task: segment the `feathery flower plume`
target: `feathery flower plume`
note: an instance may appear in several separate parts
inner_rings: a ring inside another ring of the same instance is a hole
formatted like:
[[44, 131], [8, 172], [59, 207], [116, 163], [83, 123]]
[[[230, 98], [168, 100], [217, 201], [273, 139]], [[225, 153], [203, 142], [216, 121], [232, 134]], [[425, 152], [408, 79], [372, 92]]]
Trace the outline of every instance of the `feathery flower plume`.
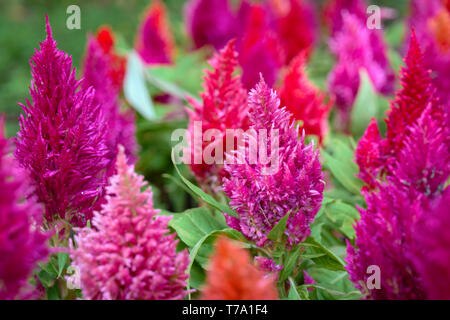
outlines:
[[185, 287], [188, 276], [185, 272], [189, 263], [188, 252], [176, 253], [176, 245], [175, 234], [169, 235], [167, 226], [171, 217], [157, 216], [158, 210], [154, 209], [151, 189], [141, 176], [134, 172], [134, 167], [127, 165], [123, 147], [120, 147], [117, 159], [117, 174], [110, 179], [110, 184], [107, 188], [107, 203], [102, 207], [102, 211], [95, 213], [93, 221], [94, 229], [79, 229], [75, 239], [77, 246], [72, 252], [73, 264], [79, 268], [81, 276], [81, 285], [84, 298], [88, 299], [113, 300], [152, 300], [181, 299], [187, 294]]
[[230, 7], [228, 0], [190, 0], [185, 7], [185, 18], [187, 22], [187, 29], [194, 42], [195, 48], [199, 48], [206, 45], [211, 45], [217, 50], [222, 49], [227, 43], [230, 40], [237, 36], [237, 25], [239, 22], [236, 13], [234, 13]]
[[109, 58], [108, 65], [109, 70], [108, 73], [113, 82], [114, 86], [120, 90], [122, 88], [125, 75], [126, 67], [126, 57], [121, 55], [115, 51], [115, 34], [110, 26], [105, 25], [98, 28], [96, 36], [96, 40], [103, 51]]
[[[190, 120], [188, 129], [192, 140], [194, 136], [194, 123], [201, 120], [202, 132], [211, 129], [216, 129], [221, 132], [223, 145], [225, 147], [226, 129], [241, 129], [245, 130], [248, 128], [247, 101], [247, 92], [242, 86], [240, 75], [234, 75], [238, 63], [234, 40], [231, 40], [210, 62], [213, 69], [212, 71], [207, 70], [204, 79], [204, 92], [201, 93], [202, 103], [199, 103], [194, 100], [189, 100], [194, 110], [188, 109]], [[196, 177], [198, 182], [203, 185], [220, 186], [222, 178], [226, 173], [221, 165], [215, 164], [209, 165], [203, 160], [201, 164], [195, 164], [193, 160], [190, 168]], [[191, 160], [195, 158], [196, 147], [191, 141], [190, 146]], [[206, 142], [202, 142], [202, 150], [207, 144]]]
[[[260, 83], [250, 92], [249, 100], [250, 110], [249, 115], [251, 124], [250, 128], [256, 131], [267, 130], [267, 142], [276, 139], [278, 129], [278, 149], [271, 145], [259, 146], [259, 148], [266, 148], [266, 154], [271, 158], [269, 164], [272, 168], [265, 165], [260, 157], [256, 164], [251, 159], [251, 150], [248, 144], [239, 150], [237, 155], [244, 164], [225, 162], [225, 168], [231, 177], [224, 182], [224, 191], [231, 198], [230, 205], [238, 213], [239, 218], [227, 216], [227, 221], [229, 226], [243, 233], [249, 240], [253, 241], [259, 246], [269, 245], [267, 235], [283, 216], [290, 213], [285, 233], [288, 238], [288, 245], [297, 244], [305, 239], [310, 233], [310, 224], [313, 220], [321, 205], [324, 184], [318, 154], [314, 149], [313, 144], [305, 145], [303, 137], [298, 140], [298, 130], [291, 121], [291, 114], [284, 109], [279, 107], [280, 102], [275, 92], [261, 79]], [[278, 156], [273, 157], [276, 151]]]
[[210, 300], [277, 300], [278, 298], [274, 278], [271, 276], [267, 276], [252, 263], [249, 253], [231, 240], [221, 236], [217, 241], [215, 247], [215, 252], [211, 258], [207, 273], [206, 283], [202, 290], [203, 295], [201, 299]]
[[27, 281], [39, 261], [44, 261], [48, 254], [48, 250], [46, 246], [48, 235], [41, 232], [42, 214], [42, 207], [36, 203], [35, 199], [31, 195], [28, 177], [17, 165], [9, 152], [10, 145], [4, 135], [4, 120], [0, 116], [0, 186], [1, 190], [0, 195], [0, 300], [23, 299], [32, 297], [32, 289]]
[[[347, 267], [351, 279], [359, 289], [369, 297], [375, 299], [422, 299], [427, 297], [419, 270], [414, 266], [417, 254], [422, 260], [427, 253], [426, 249], [432, 250], [440, 247], [421, 249], [420, 233], [416, 231], [419, 221], [431, 221], [436, 219], [430, 208], [430, 203], [438, 201], [442, 197], [442, 192], [450, 173], [450, 146], [448, 142], [448, 127], [443, 116], [435, 116], [431, 102], [415, 124], [411, 125], [409, 136], [405, 138], [405, 143], [391, 167], [392, 176], [387, 176], [387, 182], [379, 184], [379, 192], [365, 192], [367, 210], [360, 209], [361, 218], [356, 227], [356, 249], [348, 244]], [[367, 290], [366, 283], [368, 275], [367, 268], [372, 265], [377, 265], [382, 272], [381, 281], [381, 289], [373, 290]], [[426, 236], [432, 235], [427, 232]]]
[[399, 152], [395, 161], [391, 161], [389, 171], [393, 174], [387, 178], [392, 182], [408, 191], [412, 199], [420, 193], [428, 197], [434, 197], [441, 193], [448, 178], [450, 173], [450, 149], [449, 128], [443, 114], [436, 114], [433, 104], [429, 103], [427, 107], [415, 124], [411, 125], [409, 136], [405, 138], [405, 144], [401, 151]]
[[359, 21], [365, 22], [367, 18], [366, 10], [367, 4], [365, 0], [329, 0], [326, 4], [323, 11], [323, 18], [325, 23], [330, 29], [331, 36], [334, 36], [337, 32], [341, 30], [344, 24], [342, 12], [346, 11], [356, 16]]
[[160, 64], [171, 63], [173, 59], [174, 49], [174, 43], [167, 15], [167, 10], [164, 4], [159, 0], [152, 0], [152, 4], [147, 8], [138, 34], [136, 46], [137, 51], [145, 63], [150, 64]]
[[306, 134], [318, 136], [321, 143], [328, 131], [327, 118], [332, 105], [332, 100], [325, 104], [325, 95], [318, 90], [308, 79], [304, 68], [306, 63], [305, 53], [302, 52], [293, 59], [285, 76], [284, 77], [282, 86], [280, 90], [280, 97], [281, 105], [286, 107], [296, 121], [301, 121], [300, 130], [304, 129]]
[[82, 86], [86, 91], [90, 87], [95, 88], [94, 103], [100, 105], [105, 118], [106, 125], [108, 129], [106, 133], [106, 143], [109, 150], [108, 157], [110, 160], [110, 168], [108, 171], [108, 177], [113, 173], [115, 160], [117, 153], [117, 146], [120, 144], [124, 146], [129, 160], [134, 163], [136, 159], [137, 145], [135, 134], [135, 122], [133, 110], [121, 111], [119, 97], [120, 87], [117, 87], [114, 78], [110, 75], [112, 61], [110, 55], [101, 47], [107, 43], [105, 39], [103, 43], [89, 35], [87, 45], [85, 58], [83, 64], [83, 81]]
[[283, 46], [286, 56], [286, 63], [290, 63], [293, 58], [301, 51], [305, 52], [306, 57], [309, 56], [317, 39], [318, 26], [313, 5], [307, 0], [271, 0], [270, 2], [275, 9], [276, 15], [277, 30]]
[[278, 265], [273, 259], [265, 257], [260, 256], [256, 256], [254, 259], [256, 264], [260, 270], [269, 274], [274, 273], [276, 274], [283, 269], [284, 266]]
[[450, 201], [450, 188], [447, 187], [441, 198], [432, 205], [430, 212], [418, 227], [416, 233], [420, 249], [415, 259], [415, 264], [424, 284], [428, 299], [441, 299], [450, 300], [450, 232], [450, 212], [448, 208]]
[[374, 190], [378, 185], [378, 175], [385, 166], [385, 158], [384, 141], [381, 136], [379, 130], [376, 119], [372, 118], [364, 134], [358, 142], [355, 152], [355, 161], [359, 167], [359, 172], [357, 176], [359, 178], [367, 184], [363, 188], [366, 190]]
[[269, 86], [272, 86], [278, 78], [278, 70], [282, 67], [286, 60], [286, 55], [280, 38], [278, 34], [274, 29], [272, 23], [273, 17], [269, 8], [261, 4], [253, 4], [249, 9], [245, 20], [243, 36], [240, 40], [239, 53], [240, 64], [243, 70], [242, 81], [247, 90], [253, 88], [259, 81], [260, 73], [265, 78]]
[[392, 103], [386, 120], [387, 128], [386, 139], [382, 139], [379, 133], [376, 121], [372, 120], [364, 135], [358, 144], [356, 151], [356, 162], [360, 169], [359, 177], [367, 184], [367, 188], [372, 189], [377, 185], [376, 181], [379, 175], [388, 172], [390, 164], [396, 161], [398, 154], [403, 147], [407, 137], [411, 134], [411, 127], [418, 119], [424, 111], [425, 107], [429, 104], [433, 114], [438, 117], [442, 112], [437, 100], [433, 95], [432, 81], [430, 76], [430, 72], [425, 65], [423, 54], [414, 32], [412, 32], [409, 49], [405, 59], [406, 67], [402, 67], [400, 72], [402, 88], [396, 93], [396, 97]]
[[[393, 184], [383, 184], [377, 193], [364, 193], [367, 205], [366, 210], [360, 208], [361, 217], [355, 228], [356, 234], [355, 249], [348, 242], [346, 262], [349, 278], [361, 292], [371, 299], [424, 299], [425, 295], [420, 276], [414, 267], [412, 254], [415, 247], [416, 234], [414, 230], [415, 224], [424, 212], [422, 205], [424, 196], [418, 197], [411, 202], [407, 194]], [[367, 284], [368, 278], [371, 274], [367, 272], [369, 266], [377, 266], [381, 269], [380, 284], [380, 289], [368, 289]]]
[[45, 205], [45, 217], [49, 223], [59, 218], [65, 219], [79, 226], [84, 226], [92, 215], [93, 206], [98, 204], [106, 183], [105, 170], [109, 163], [106, 157], [105, 132], [101, 109], [93, 101], [95, 92], [91, 88], [87, 90], [79, 89], [81, 81], [76, 80], [71, 58], [65, 53], [57, 49], [47, 17], [47, 39], [40, 43], [40, 49], [36, 51], [30, 62], [32, 70], [33, 81], [30, 87], [32, 102], [27, 100], [27, 104], [22, 106], [24, 113], [20, 117], [20, 130], [17, 138], [15, 155], [22, 167], [27, 170], [34, 184], [39, 201]]
[[431, 99], [434, 99], [433, 105], [436, 99], [432, 98], [433, 90], [431, 81], [430, 70], [426, 67], [423, 54], [414, 32], [412, 30], [409, 50], [404, 60], [406, 67], [401, 67], [400, 75], [402, 89], [396, 93], [395, 99], [392, 103], [386, 122], [387, 128], [386, 136], [387, 140], [387, 145], [390, 155], [395, 156], [402, 147], [408, 132], [409, 127], [418, 119]]
[[348, 124], [350, 113], [360, 85], [359, 74], [361, 68], [365, 68], [375, 88], [379, 93], [387, 95], [392, 93], [394, 89], [395, 76], [386, 55], [386, 48], [381, 32], [375, 29], [371, 30], [366, 27], [364, 23], [355, 15], [344, 11], [342, 14], [343, 21], [343, 25], [341, 29], [330, 41], [330, 49], [337, 58], [336, 64], [329, 75], [328, 82], [329, 90], [336, 98], [336, 104], [339, 109], [341, 118], [344, 125]]

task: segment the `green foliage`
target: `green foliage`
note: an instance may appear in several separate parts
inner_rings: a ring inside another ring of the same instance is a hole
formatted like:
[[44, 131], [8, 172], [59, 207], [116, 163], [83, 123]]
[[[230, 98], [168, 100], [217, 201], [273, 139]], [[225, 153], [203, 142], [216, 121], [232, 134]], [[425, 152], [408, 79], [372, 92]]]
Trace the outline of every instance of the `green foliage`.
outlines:
[[147, 90], [145, 79], [145, 68], [141, 60], [136, 52], [134, 50], [128, 55], [126, 73], [124, 81], [124, 95], [129, 104], [147, 120], [154, 120], [156, 117], [155, 112], [151, 98]]

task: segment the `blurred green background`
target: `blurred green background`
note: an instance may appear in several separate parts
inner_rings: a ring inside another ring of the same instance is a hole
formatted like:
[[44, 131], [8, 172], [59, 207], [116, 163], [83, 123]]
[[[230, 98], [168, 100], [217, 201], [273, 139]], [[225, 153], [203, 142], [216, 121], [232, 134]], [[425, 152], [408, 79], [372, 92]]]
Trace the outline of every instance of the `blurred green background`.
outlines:
[[[122, 44], [132, 47], [140, 19], [145, 8], [151, 2], [148, 0], [0, 0], [0, 113], [6, 113], [7, 119], [7, 132], [9, 136], [14, 135], [17, 130], [17, 117], [21, 109], [16, 102], [23, 102], [28, 96], [28, 87], [31, 79], [29, 61], [34, 49], [45, 36], [44, 23], [45, 14], [49, 15], [55, 38], [58, 42], [59, 48], [72, 55], [74, 64], [78, 71], [83, 56], [87, 32], [94, 32], [101, 24], [111, 24], [118, 35]], [[169, 16], [173, 32], [178, 46], [185, 47], [188, 41], [183, 23], [183, 6], [187, 0], [164, 0], [169, 12]], [[70, 30], [66, 28], [66, 20], [68, 16], [66, 12], [67, 6], [74, 4], [81, 7], [81, 30]], [[396, 8], [400, 16], [404, 16], [409, 0], [378, 0], [371, 3]], [[315, 1], [321, 3], [325, 1]]]
[[[45, 38], [45, 14], [49, 15], [55, 39], [58, 43], [59, 48], [72, 55], [74, 64], [79, 72], [83, 56], [88, 32], [94, 32], [102, 24], [112, 25], [123, 44], [131, 48], [143, 11], [150, 1], [116, 0], [0, 0], [0, 113], [6, 113], [7, 132], [9, 136], [14, 135], [18, 128], [17, 117], [21, 110], [16, 102], [24, 102], [29, 95], [28, 88], [31, 78], [29, 60], [38, 44]], [[177, 43], [183, 44], [186, 38], [183, 34], [182, 16], [184, 0], [164, 0], [168, 8], [172, 26]], [[66, 26], [66, 20], [68, 16], [66, 12], [67, 6], [77, 4], [81, 10], [81, 30], [69, 30]]]

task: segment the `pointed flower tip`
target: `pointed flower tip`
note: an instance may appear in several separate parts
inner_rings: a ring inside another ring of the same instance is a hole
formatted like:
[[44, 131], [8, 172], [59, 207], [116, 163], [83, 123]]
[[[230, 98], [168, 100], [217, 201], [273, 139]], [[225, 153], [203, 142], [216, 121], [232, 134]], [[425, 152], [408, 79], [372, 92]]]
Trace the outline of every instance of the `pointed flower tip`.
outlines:
[[127, 157], [125, 153], [125, 149], [124, 146], [119, 144], [118, 147], [118, 151], [116, 163], [116, 167], [119, 173], [122, 172], [126, 171], [126, 168], [128, 168], [127, 161]]
[[115, 41], [115, 36], [111, 26], [107, 25], [102, 25], [97, 29], [96, 36], [98, 42], [105, 52], [110, 52], [113, 47], [114, 47]]
[[49, 20], [48, 13], [46, 16], [46, 30], [48, 40], [49, 38], [53, 38], [51, 26]]

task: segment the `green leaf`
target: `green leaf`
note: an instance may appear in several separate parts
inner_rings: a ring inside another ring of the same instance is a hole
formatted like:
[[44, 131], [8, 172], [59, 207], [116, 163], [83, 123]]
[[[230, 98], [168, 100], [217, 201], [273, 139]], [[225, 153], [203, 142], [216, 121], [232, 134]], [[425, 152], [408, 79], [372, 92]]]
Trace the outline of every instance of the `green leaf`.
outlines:
[[300, 257], [300, 253], [302, 248], [303, 247], [299, 246], [290, 251], [283, 268], [280, 272], [279, 276], [279, 280], [282, 281], [286, 280], [292, 274], [294, 269], [298, 264], [299, 259]]
[[352, 109], [351, 116], [351, 131], [354, 137], [359, 138], [363, 135], [366, 129], [372, 118], [377, 118], [378, 114], [377, 94], [374, 88], [367, 72], [363, 68], [360, 71], [360, 84], [358, 92]]
[[297, 290], [297, 289], [296, 285], [294, 281], [290, 276], [289, 279], [290, 287], [287, 299], [290, 300], [305, 300], [301, 298], [299, 293]]
[[200, 100], [195, 95], [185, 90], [173, 83], [165, 80], [158, 76], [157, 70], [152, 70], [151, 68], [146, 71], [145, 75], [147, 80], [153, 85], [162, 91], [170, 94], [182, 100], [186, 100], [186, 97], [189, 97], [195, 100]]
[[344, 162], [335, 158], [328, 153], [322, 149], [323, 164], [342, 185], [346, 189], [356, 195], [360, 195], [360, 191], [363, 186], [363, 182], [355, 176], [356, 172], [352, 163], [348, 161]]
[[289, 217], [292, 211], [291, 209], [286, 215], [281, 218], [278, 222], [272, 229], [268, 234], [267, 237], [270, 241], [271, 240], [275, 241], [280, 239], [284, 233], [284, 232], [286, 229], [286, 224]]
[[180, 214], [175, 215], [169, 223], [169, 226], [174, 229], [179, 237], [187, 246], [191, 247], [195, 246], [202, 237], [211, 233], [211, 232], [223, 229], [223, 227], [210, 213], [206, 208], [197, 208], [193, 209], [190, 209]]
[[200, 198], [206, 203], [213, 207], [221, 212], [224, 212], [231, 216], [238, 217], [237, 213], [236, 213], [230, 208], [228, 206], [218, 202], [210, 195], [206, 193], [200, 188], [196, 186], [183, 176], [179, 170], [174, 160], [174, 154], [172, 151], [172, 161], [178, 174], [182, 180], [189, 188], [191, 190]]
[[58, 278], [62, 276], [61, 275], [65, 267], [69, 257], [68, 253], [63, 252], [59, 252], [57, 255], [58, 265]]
[[152, 101], [147, 89], [144, 74], [144, 67], [142, 62], [138, 55], [134, 50], [128, 55], [127, 69], [124, 81], [124, 93], [125, 97], [131, 106], [145, 118], [148, 120], [154, 120], [156, 117]]
[[336, 201], [326, 205], [325, 212], [327, 216], [331, 221], [340, 225], [340, 229], [349, 239], [354, 239], [355, 235], [355, 231], [353, 226], [356, 220], [359, 219], [359, 213], [355, 207], [340, 201]]
[[58, 283], [55, 283], [53, 286], [47, 289], [47, 296], [48, 300], [61, 300], [59, 287]]
[[319, 299], [336, 300], [361, 299], [362, 297], [361, 293], [355, 288], [353, 283], [348, 279], [348, 273], [345, 271], [333, 271], [322, 268], [317, 268], [315, 267], [307, 271], [316, 281], [316, 283], [309, 286], [316, 288], [317, 294]]
[[46, 288], [48, 288], [52, 286], [55, 280], [55, 277], [44, 270], [40, 270], [37, 274], [38, 278], [42, 285]]
[[196, 93], [202, 91], [203, 72], [208, 66], [205, 57], [205, 51], [200, 50], [190, 53], [184, 53], [178, 56], [174, 64], [170, 65], [160, 65], [149, 68], [147, 73], [148, 77], [147, 78], [150, 83], [161, 91], [166, 92], [185, 100], [187, 95], [197, 100]]
[[[309, 244], [306, 248], [306, 255], [317, 255], [311, 258], [316, 264], [330, 270], [345, 270], [345, 265], [344, 261], [324, 246], [311, 236], [310, 236], [304, 241], [303, 245]], [[301, 256], [304, 257], [303, 253]]]

